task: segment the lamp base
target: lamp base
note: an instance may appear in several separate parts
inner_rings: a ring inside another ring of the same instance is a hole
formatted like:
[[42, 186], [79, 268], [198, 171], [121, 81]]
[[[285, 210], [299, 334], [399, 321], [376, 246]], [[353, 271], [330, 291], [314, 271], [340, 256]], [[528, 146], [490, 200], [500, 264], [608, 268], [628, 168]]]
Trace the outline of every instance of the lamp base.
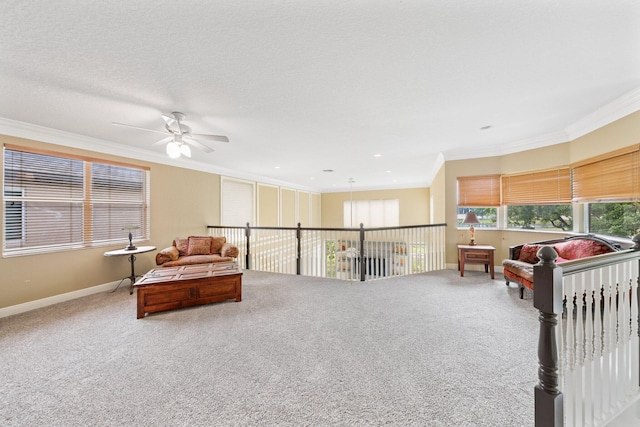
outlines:
[[475, 246], [476, 244], [474, 239], [472, 239], [469, 243], [468, 245], [471, 246]]
[[136, 250], [137, 248], [132, 242], [132, 236], [133, 238], [131, 231], [128, 236], [129, 238], [129, 245], [123, 249], [128, 251], [132, 250]]

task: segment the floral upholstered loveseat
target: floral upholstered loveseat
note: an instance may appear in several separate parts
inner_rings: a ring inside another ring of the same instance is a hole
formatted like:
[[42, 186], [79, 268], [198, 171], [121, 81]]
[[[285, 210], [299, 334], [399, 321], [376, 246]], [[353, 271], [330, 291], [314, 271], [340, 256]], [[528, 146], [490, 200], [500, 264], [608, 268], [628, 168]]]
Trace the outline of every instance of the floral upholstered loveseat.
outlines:
[[520, 297], [522, 300], [525, 287], [529, 289], [533, 290], [533, 266], [539, 262], [537, 255], [539, 249], [545, 246], [552, 246], [558, 254], [558, 258], [554, 262], [560, 263], [572, 260], [618, 251], [622, 249], [619, 245], [596, 236], [592, 235], [580, 235], [564, 238], [523, 244], [510, 247], [509, 252], [509, 258], [502, 261], [504, 278], [508, 287], [510, 282], [515, 282], [519, 284], [520, 292]]
[[172, 245], [158, 252], [156, 256], [156, 264], [163, 267], [168, 267], [198, 264], [235, 261], [239, 251], [235, 245], [226, 242], [226, 238], [223, 236], [216, 237], [208, 236], [190, 236], [187, 238], [177, 238], [173, 241]]

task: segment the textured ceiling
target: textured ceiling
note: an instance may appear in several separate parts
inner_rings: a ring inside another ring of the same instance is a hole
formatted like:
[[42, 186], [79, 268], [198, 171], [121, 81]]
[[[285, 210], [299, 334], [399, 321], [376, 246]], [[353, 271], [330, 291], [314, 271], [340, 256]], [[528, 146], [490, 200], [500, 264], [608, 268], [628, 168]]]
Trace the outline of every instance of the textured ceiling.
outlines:
[[[457, 0], [189, 1], [147, 0], [102, 2], [69, 0], [4, 1], [0, 22], [0, 133], [27, 137], [42, 134], [39, 139], [138, 158], [319, 191], [349, 190], [348, 178], [354, 178], [353, 189], [414, 187], [428, 185], [442, 160], [497, 155], [566, 141], [604, 122], [640, 109], [640, 3], [636, 0]], [[111, 125], [113, 121], [162, 130], [161, 114], [181, 110], [194, 132], [227, 135], [231, 143], [213, 143], [214, 153], [195, 152], [192, 159], [167, 160], [162, 146], [153, 146], [163, 135]]]

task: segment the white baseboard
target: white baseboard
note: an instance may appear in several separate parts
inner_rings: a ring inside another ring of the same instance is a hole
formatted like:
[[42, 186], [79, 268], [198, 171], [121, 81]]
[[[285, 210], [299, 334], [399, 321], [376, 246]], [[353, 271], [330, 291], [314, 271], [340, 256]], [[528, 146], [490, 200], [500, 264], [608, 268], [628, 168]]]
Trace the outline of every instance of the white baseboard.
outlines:
[[6, 317], [40, 308], [59, 303], [94, 294], [113, 290], [118, 284], [121, 280], [91, 287], [75, 291], [57, 295], [16, 305], [3, 308], [0, 309], [0, 318]]

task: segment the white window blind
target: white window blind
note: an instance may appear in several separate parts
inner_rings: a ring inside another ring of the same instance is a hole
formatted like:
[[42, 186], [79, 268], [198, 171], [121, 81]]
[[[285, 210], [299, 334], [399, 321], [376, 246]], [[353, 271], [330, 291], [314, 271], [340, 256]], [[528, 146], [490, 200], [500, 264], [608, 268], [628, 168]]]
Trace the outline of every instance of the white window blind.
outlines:
[[253, 224], [254, 212], [254, 184], [250, 182], [234, 180], [233, 179], [223, 178], [221, 181], [221, 223], [225, 226], [244, 226], [248, 223]]
[[3, 255], [7, 256], [56, 251], [119, 242], [125, 243], [130, 229], [137, 240], [149, 239], [149, 171], [139, 168], [106, 164], [86, 159], [4, 148], [4, 176]]
[[362, 222], [366, 228], [385, 227], [393, 227], [399, 225], [399, 199], [390, 199], [388, 200], [357, 200], [344, 202], [344, 227], [351, 228], [359, 227]]

